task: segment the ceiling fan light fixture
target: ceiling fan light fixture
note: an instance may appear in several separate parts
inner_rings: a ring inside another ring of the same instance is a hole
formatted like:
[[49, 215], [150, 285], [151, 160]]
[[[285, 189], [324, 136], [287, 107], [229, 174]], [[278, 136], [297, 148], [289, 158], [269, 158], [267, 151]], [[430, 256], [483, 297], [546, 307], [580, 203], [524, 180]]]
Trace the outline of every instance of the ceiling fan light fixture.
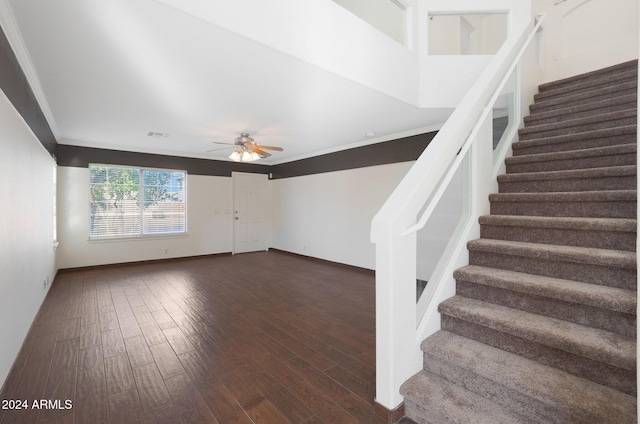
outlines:
[[260, 158], [258, 154], [257, 153], [245, 150], [246, 151], [242, 152], [241, 159], [242, 162], [250, 162], [258, 160]]
[[[262, 149], [268, 150], [283, 151], [284, 149], [280, 147], [261, 145], [255, 142], [253, 138], [250, 137], [248, 133], [241, 133], [240, 137], [236, 137], [233, 146], [235, 150], [227, 157], [235, 162], [252, 162], [264, 158], [270, 157], [272, 155]], [[213, 142], [217, 144], [226, 144], [228, 145], [232, 143]], [[209, 150], [214, 151], [219, 149]]]

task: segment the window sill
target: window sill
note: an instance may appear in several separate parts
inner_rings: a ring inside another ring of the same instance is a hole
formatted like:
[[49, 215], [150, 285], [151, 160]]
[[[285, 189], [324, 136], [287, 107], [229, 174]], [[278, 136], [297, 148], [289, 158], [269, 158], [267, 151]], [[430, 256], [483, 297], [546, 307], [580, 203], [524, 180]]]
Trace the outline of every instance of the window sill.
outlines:
[[120, 242], [143, 241], [158, 239], [185, 238], [190, 235], [186, 232], [185, 233], [167, 234], [162, 234], [144, 235], [124, 237], [113, 237], [93, 238], [89, 238], [87, 241], [90, 243]]

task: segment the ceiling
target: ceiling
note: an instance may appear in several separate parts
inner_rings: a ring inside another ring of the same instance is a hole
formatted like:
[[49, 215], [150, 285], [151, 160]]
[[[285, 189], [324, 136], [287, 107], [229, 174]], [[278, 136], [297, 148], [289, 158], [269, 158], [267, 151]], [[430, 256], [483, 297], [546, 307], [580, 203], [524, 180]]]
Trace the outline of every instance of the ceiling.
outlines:
[[231, 142], [242, 132], [249, 132], [259, 144], [282, 146], [285, 152], [277, 152], [261, 163], [274, 164], [417, 133], [444, 122], [450, 110], [420, 109], [354, 82], [150, 0], [0, 0], [10, 7], [17, 27], [10, 38], [14, 44], [17, 34], [27, 54], [18, 56], [31, 77], [38, 98], [59, 143], [82, 146], [225, 160], [231, 149], [212, 142]]

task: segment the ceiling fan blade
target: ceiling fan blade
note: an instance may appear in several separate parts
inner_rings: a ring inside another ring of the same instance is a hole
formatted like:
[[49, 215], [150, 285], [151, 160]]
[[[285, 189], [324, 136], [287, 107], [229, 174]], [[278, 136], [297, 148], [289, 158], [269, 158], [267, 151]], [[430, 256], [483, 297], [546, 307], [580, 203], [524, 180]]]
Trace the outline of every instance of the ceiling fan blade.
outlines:
[[256, 153], [262, 157], [264, 158], [269, 157], [272, 155], [260, 149], [260, 147], [255, 147], [251, 150]]
[[221, 142], [212, 141], [212, 143], [216, 144], [229, 145], [233, 145], [231, 146], [235, 145], [235, 143]]
[[232, 146], [228, 146], [230, 147], [223, 147], [215, 149], [207, 150], [205, 151], [206, 153], [211, 152], [232, 148]]
[[271, 146], [259, 145], [255, 146], [260, 149], [271, 150], [279, 151], [283, 151], [283, 148], [279, 147]]

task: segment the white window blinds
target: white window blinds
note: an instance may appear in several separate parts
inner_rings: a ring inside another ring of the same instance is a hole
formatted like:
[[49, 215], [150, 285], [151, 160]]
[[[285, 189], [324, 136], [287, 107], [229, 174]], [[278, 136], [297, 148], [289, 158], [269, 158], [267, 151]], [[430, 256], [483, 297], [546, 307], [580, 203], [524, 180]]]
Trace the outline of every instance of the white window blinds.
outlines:
[[186, 233], [186, 172], [177, 171], [135, 168], [105, 165], [90, 165], [90, 238], [132, 237], [146, 235]]

